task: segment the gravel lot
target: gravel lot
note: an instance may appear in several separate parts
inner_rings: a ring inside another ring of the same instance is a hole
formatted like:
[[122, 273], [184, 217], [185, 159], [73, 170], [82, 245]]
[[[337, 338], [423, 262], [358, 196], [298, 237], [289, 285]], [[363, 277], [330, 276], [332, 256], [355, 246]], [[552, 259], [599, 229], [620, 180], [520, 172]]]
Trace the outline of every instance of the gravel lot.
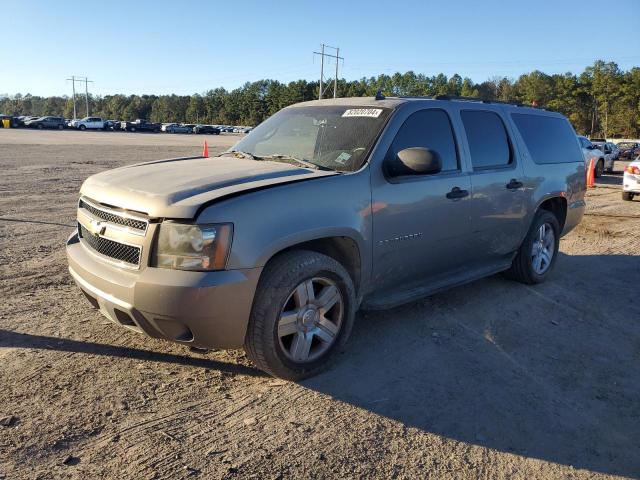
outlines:
[[0, 131], [0, 479], [99, 478], [427, 478], [571, 478], [640, 477], [640, 301], [640, 201], [621, 202], [621, 162], [616, 174], [604, 176], [588, 194], [588, 214], [581, 225], [561, 242], [561, 255], [549, 282], [532, 288], [495, 276], [389, 311], [359, 314], [348, 348], [333, 369], [309, 381], [290, 383], [272, 379], [253, 368], [241, 351], [199, 353], [119, 329], [91, 309], [68, 275], [63, 245], [73, 226], [80, 182], [95, 172], [138, 161], [199, 154], [205, 137], [213, 154], [233, 144], [239, 137], [94, 132]]

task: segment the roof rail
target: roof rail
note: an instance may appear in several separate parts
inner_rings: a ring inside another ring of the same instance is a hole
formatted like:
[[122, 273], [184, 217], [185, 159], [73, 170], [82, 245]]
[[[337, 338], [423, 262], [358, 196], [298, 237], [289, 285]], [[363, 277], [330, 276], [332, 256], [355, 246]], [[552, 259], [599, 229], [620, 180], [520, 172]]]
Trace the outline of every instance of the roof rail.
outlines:
[[519, 102], [515, 102], [496, 100], [491, 100], [483, 99], [475, 97], [459, 96], [441, 95], [436, 95], [431, 97], [432, 98], [438, 100], [452, 100], [473, 101], [477, 102], [491, 104], [489, 103], [512, 105], [521, 107], [526, 106]]

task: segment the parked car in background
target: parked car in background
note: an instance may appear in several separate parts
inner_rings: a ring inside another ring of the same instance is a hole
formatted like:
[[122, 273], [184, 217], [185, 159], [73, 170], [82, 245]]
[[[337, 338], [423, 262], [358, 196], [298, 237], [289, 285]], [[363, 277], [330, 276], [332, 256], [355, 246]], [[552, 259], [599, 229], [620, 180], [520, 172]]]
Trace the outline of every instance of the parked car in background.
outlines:
[[[104, 129], [107, 130], [114, 130], [119, 129], [119, 126], [121, 122], [118, 120], [105, 120], [104, 123]], [[117, 128], [114, 127], [118, 126], [117, 127]]]
[[100, 130], [104, 129], [105, 123], [101, 117], [86, 117], [82, 119], [75, 119], [70, 122], [70, 126], [79, 130], [83, 131], [89, 129], [96, 130]]
[[161, 126], [161, 130], [162, 132], [166, 132], [168, 127], [175, 125], [179, 125], [176, 123], [162, 123]]
[[42, 117], [36, 116], [21, 116], [23, 117], [18, 117], [21, 119], [23, 128], [24, 127], [26, 127], [27, 122], [41, 118]]
[[635, 195], [640, 195], [640, 157], [630, 163], [625, 170], [623, 176], [623, 186], [622, 199], [626, 201], [632, 201]]
[[[220, 157], [149, 162], [97, 173], [82, 184], [77, 213], [77, 228], [67, 240], [66, 250], [70, 273], [92, 307], [126, 329], [202, 349], [243, 347], [256, 366], [273, 375], [297, 381], [321, 371], [348, 340], [358, 308], [385, 309], [502, 271], [511, 278], [529, 285], [547, 280], [559, 256], [559, 240], [579, 224], [585, 211], [585, 164], [571, 123], [559, 113], [513, 105], [426, 98], [376, 98], [325, 99], [290, 106], [270, 117]], [[565, 262], [565, 275], [572, 275], [570, 262]]]
[[217, 128], [211, 125], [206, 125], [198, 124], [193, 127], [193, 133], [198, 134], [210, 134], [219, 135], [221, 131]]
[[168, 133], [192, 133], [193, 129], [194, 128], [187, 125], [179, 124], [173, 124], [169, 126], [164, 130]]
[[161, 131], [161, 126], [159, 123], [155, 123], [142, 119], [136, 119], [134, 122], [124, 121], [120, 123], [120, 129], [125, 131], [132, 132], [156, 132], [156, 133]]
[[623, 160], [623, 159], [627, 160], [632, 160], [636, 158], [640, 153], [640, 143], [634, 142], [621, 142], [617, 144], [620, 151], [619, 159]]
[[44, 116], [25, 122], [25, 126], [30, 128], [45, 129], [57, 129], [62, 130], [66, 127], [66, 123], [64, 118], [60, 117], [48, 116]]
[[602, 141], [598, 140], [594, 141], [592, 139], [591, 143], [599, 150], [604, 154], [604, 168], [606, 172], [612, 172], [613, 170], [615, 155], [610, 142]]
[[615, 143], [611, 142], [607, 142], [608, 145], [612, 152], [614, 161], [615, 160], [618, 160], [620, 155], [620, 151], [618, 147]]
[[588, 168], [591, 160], [593, 159], [594, 163], [594, 169], [595, 177], [600, 177], [604, 173], [605, 165], [605, 158], [604, 153], [594, 146], [592, 142], [586, 137], [582, 136], [578, 136], [578, 138], [582, 151], [585, 162], [585, 166]]

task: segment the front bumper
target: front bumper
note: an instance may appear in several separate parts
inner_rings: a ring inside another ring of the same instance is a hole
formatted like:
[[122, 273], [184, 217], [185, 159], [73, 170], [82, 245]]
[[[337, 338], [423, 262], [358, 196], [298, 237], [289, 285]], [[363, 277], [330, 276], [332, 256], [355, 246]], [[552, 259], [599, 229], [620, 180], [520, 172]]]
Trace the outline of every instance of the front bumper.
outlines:
[[80, 242], [76, 233], [69, 238], [66, 247], [70, 273], [91, 304], [114, 323], [153, 337], [204, 348], [237, 348], [243, 345], [254, 295], [262, 268], [209, 272], [193, 272], [147, 267], [137, 271], [130, 271], [108, 264], [90, 253]]
[[623, 191], [625, 192], [640, 193], [640, 175], [636, 175], [631, 173], [625, 172], [623, 178]]

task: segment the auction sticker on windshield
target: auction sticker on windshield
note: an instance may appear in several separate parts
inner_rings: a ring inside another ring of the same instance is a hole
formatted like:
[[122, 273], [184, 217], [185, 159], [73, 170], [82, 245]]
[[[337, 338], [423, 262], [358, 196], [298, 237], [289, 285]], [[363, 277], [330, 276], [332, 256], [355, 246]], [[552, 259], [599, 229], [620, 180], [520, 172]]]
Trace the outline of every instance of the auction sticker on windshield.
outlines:
[[362, 108], [357, 109], [349, 109], [345, 111], [342, 115], [342, 117], [366, 117], [377, 118], [382, 113], [382, 109], [370, 108], [371, 109]]

